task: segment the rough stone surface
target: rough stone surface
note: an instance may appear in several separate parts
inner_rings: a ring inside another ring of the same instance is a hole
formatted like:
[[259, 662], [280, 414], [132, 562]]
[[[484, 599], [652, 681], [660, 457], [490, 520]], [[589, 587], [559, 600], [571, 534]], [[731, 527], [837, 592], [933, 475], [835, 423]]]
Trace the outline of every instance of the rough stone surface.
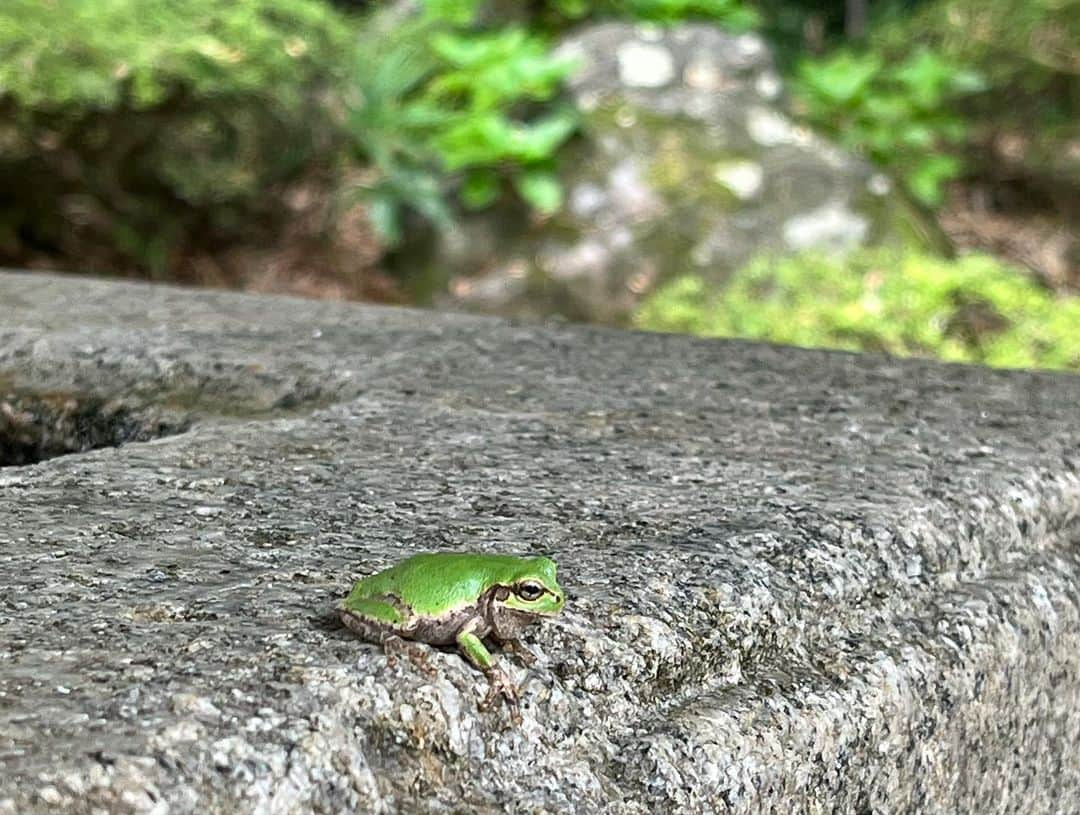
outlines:
[[[0, 375], [19, 392], [64, 392], [183, 412], [188, 431], [0, 470], [0, 813], [657, 813], [1071, 813], [1080, 798], [1080, 378], [597, 329], [522, 325], [482, 318], [5, 273], [0, 276]], [[478, 712], [485, 681], [452, 651], [432, 653], [433, 677], [350, 636], [329, 611], [353, 580], [409, 553], [433, 548], [548, 553], [571, 597], [566, 615], [531, 632], [534, 668], [505, 660], [524, 693], [524, 725], [513, 729], [504, 710]]]
[[476, 310], [521, 316], [558, 316], [590, 322], [620, 323], [646, 293], [671, 276], [693, 271], [716, 285], [758, 252], [781, 253], [811, 249], [842, 252], [859, 246], [904, 243], [925, 246], [941, 240], [936, 228], [899, 196], [886, 176], [795, 122], [785, 113], [780, 79], [766, 43], [756, 34], [734, 35], [701, 23], [659, 29], [612, 22], [587, 26], [564, 41], [559, 50], [580, 60], [581, 67], [570, 83], [571, 99], [582, 115], [582, 135], [568, 150], [562, 165], [568, 203], [563, 212], [541, 223], [530, 223], [522, 213], [502, 207], [463, 219], [455, 231], [418, 240], [402, 255], [408, 268], [420, 268], [427, 283], [449, 277], [450, 302]]

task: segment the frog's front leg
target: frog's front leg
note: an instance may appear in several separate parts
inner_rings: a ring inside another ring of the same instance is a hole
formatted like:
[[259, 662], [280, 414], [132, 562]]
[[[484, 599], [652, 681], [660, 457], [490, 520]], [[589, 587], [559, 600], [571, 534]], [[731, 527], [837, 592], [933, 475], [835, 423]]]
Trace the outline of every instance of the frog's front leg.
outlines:
[[521, 718], [518, 706], [518, 691], [509, 678], [496, 664], [494, 658], [481, 641], [471, 630], [465, 630], [457, 635], [457, 642], [463, 653], [472, 663], [485, 672], [489, 682], [489, 691], [480, 705], [481, 709], [488, 708], [500, 694], [505, 698], [510, 709], [511, 717], [515, 724], [521, 724]]

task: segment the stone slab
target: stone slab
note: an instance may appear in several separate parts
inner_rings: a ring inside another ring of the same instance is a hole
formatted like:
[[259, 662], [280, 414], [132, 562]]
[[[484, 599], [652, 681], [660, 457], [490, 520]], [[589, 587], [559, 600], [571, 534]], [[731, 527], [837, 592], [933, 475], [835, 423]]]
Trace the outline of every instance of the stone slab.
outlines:
[[[1080, 378], [571, 326], [518, 324], [477, 317], [18, 273], [0, 273], [0, 391], [163, 411], [179, 421], [171, 435], [0, 469], [0, 813], [412, 813], [831, 813], [1069, 813], [1080, 803]], [[504, 710], [477, 711], [486, 682], [451, 650], [433, 653], [434, 677], [353, 638], [330, 613], [353, 580], [414, 551], [433, 549], [549, 553], [571, 598], [565, 615], [526, 636], [540, 660], [531, 668], [505, 660], [523, 691], [523, 725], [513, 728]]]

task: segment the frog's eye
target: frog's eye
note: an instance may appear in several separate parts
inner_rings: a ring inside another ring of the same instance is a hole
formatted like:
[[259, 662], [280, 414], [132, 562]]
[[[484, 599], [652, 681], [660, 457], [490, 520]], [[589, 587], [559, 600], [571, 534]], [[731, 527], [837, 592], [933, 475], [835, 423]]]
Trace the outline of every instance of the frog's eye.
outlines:
[[522, 599], [526, 601], [534, 601], [540, 598], [544, 594], [545, 590], [543, 586], [539, 583], [534, 581], [527, 581], [520, 584], [515, 587], [515, 593]]

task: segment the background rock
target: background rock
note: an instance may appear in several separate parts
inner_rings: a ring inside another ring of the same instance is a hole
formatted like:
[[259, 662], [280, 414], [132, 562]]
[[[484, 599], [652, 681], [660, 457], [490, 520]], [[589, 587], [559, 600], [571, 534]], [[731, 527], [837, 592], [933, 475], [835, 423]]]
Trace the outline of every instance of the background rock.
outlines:
[[480, 311], [529, 316], [559, 316], [590, 322], [621, 323], [644, 294], [672, 275], [693, 271], [717, 283], [758, 252], [788, 252], [812, 248], [841, 252], [858, 246], [897, 243], [943, 245], [937, 227], [898, 194], [888, 177], [792, 121], [784, 111], [781, 82], [766, 44], [757, 34], [732, 35], [706, 24], [688, 24], [662, 29], [613, 22], [590, 25], [564, 41], [560, 51], [578, 57], [583, 65], [570, 84], [573, 101], [582, 114], [582, 134], [562, 164], [567, 197], [566, 210], [543, 223], [530, 223], [522, 212], [509, 208], [464, 217], [456, 230], [439, 238], [428, 233], [402, 252], [403, 264], [430, 285], [448, 279], [453, 303]]
[[[0, 274], [0, 376], [21, 394], [58, 390], [182, 413], [187, 431], [0, 470], [0, 813], [475, 812], [480, 813], [1069, 812], [1080, 786], [1080, 378], [586, 328], [522, 326], [486, 318], [30, 275]], [[524, 690], [523, 727], [510, 728], [505, 711], [478, 712], [486, 682], [454, 652], [433, 652], [434, 678], [355, 639], [330, 613], [353, 579], [426, 548], [550, 553], [571, 599], [566, 614], [528, 634], [538, 665], [505, 664]]]

